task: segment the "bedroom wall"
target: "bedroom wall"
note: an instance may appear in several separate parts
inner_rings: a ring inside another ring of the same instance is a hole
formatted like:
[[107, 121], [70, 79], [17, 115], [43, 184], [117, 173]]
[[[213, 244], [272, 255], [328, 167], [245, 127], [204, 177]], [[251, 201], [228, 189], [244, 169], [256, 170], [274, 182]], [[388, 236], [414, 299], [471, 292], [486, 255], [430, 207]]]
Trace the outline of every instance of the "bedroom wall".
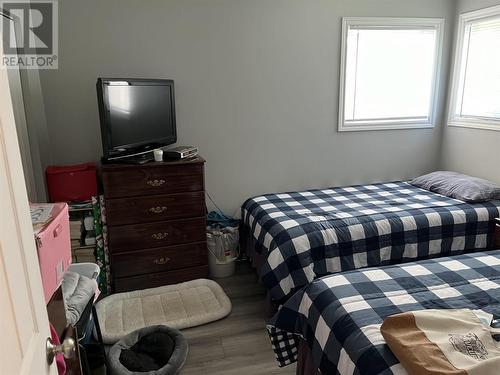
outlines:
[[[442, 142], [441, 167], [443, 169], [452, 170], [488, 179], [500, 183], [500, 168], [498, 162], [500, 159], [500, 131], [451, 127], [445, 126], [444, 129]], [[457, 0], [457, 16], [462, 13], [500, 4], [500, 0]]]
[[[441, 127], [430, 129], [337, 133], [337, 115], [341, 16], [384, 16], [441, 17], [446, 19], [443, 66], [448, 62], [451, 31], [455, 9], [455, 0], [251, 0], [143, 0], [65, 0], [59, 2], [60, 54], [58, 70], [40, 72], [54, 162], [62, 164], [97, 160], [102, 153], [95, 87], [96, 77], [104, 76], [172, 78], [176, 84], [176, 103], [179, 144], [197, 144], [207, 161], [206, 188], [221, 208], [232, 214], [246, 198], [260, 193], [408, 178], [438, 167]], [[440, 108], [444, 108], [445, 90], [440, 90]], [[445, 67], [440, 77], [446, 88], [447, 76]]]

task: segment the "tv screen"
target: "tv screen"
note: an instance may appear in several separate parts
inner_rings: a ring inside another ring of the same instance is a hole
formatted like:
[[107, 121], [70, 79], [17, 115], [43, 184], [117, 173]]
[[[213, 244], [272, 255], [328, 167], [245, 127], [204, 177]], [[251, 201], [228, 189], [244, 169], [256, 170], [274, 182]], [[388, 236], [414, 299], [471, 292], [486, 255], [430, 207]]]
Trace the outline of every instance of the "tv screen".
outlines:
[[119, 79], [99, 79], [97, 85], [99, 106], [101, 121], [101, 130], [103, 138], [103, 150], [105, 157], [110, 157], [136, 153], [176, 142], [176, 132], [174, 94], [174, 85], [172, 80]]

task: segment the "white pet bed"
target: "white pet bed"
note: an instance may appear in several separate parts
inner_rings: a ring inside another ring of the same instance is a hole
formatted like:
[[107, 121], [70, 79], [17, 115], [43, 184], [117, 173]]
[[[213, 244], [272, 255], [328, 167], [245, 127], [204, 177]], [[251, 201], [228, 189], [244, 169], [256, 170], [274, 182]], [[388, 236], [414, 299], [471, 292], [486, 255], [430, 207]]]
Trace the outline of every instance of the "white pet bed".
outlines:
[[208, 323], [226, 317], [231, 311], [231, 302], [223, 290], [216, 282], [206, 279], [199, 279], [179, 284], [110, 295], [95, 304], [104, 344], [113, 344], [129, 333], [141, 328], [160, 324], [179, 329], [186, 328]]

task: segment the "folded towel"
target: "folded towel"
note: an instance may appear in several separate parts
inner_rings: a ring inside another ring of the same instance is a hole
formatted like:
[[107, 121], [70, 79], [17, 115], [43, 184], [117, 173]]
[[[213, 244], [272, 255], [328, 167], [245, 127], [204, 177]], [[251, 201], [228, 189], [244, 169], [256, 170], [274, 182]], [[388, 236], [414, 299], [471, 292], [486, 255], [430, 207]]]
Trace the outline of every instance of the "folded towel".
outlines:
[[94, 218], [91, 216], [86, 216], [84, 219], [84, 226], [86, 230], [86, 231], [90, 231], [94, 230]]
[[493, 328], [483, 322], [491, 321], [491, 315], [485, 319], [485, 314], [477, 315], [474, 311], [467, 309], [441, 309], [429, 309], [397, 314], [387, 317], [381, 327], [381, 332], [388, 346], [404, 367], [411, 374], [426, 374], [497, 375], [500, 364], [500, 343], [494, 340], [492, 336], [500, 333], [500, 329]]

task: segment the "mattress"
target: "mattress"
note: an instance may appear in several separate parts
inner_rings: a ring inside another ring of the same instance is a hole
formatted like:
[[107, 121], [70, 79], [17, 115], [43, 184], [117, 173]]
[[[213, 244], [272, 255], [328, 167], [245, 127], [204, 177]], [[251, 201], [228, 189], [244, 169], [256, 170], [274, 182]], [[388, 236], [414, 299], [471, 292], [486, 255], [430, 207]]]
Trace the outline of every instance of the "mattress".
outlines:
[[273, 300], [283, 302], [295, 291], [318, 277], [338, 272], [373, 266], [377, 266], [488, 249], [492, 245], [494, 229], [493, 219], [500, 216], [500, 201], [477, 203], [467, 203], [418, 188], [406, 182], [384, 183], [265, 195], [249, 199], [242, 205], [242, 219], [256, 245], [256, 251], [262, 254], [264, 258], [259, 273]]
[[296, 362], [299, 340], [305, 340], [310, 350], [315, 365], [325, 374], [406, 374], [405, 370], [386, 344], [380, 332], [380, 326], [386, 317], [397, 313], [427, 309], [457, 309], [466, 308], [492, 314], [495, 319], [500, 318], [500, 249], [486, 252], [472, 253], [389, 266], [350, 271], [317, 279], [290, 298], [270, 321], [267, 327], [276, 356], [280, 366]]

